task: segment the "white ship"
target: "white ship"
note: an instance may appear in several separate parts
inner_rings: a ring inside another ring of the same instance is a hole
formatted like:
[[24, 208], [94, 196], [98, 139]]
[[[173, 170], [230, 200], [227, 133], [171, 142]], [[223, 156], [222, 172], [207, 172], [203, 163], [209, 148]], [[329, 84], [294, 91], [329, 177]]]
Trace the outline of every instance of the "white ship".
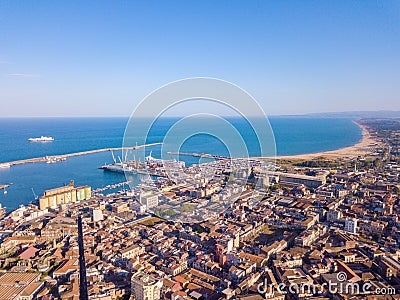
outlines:
[[54, 141], [54, 138], [52, 137], [42, 136], [39, 138], [29, 138], [28, 141], [31, 142], [50, 142]]
[[0, 163], [0, 169], [10, 168], [11, 166], [11, 164], [7, 163]]

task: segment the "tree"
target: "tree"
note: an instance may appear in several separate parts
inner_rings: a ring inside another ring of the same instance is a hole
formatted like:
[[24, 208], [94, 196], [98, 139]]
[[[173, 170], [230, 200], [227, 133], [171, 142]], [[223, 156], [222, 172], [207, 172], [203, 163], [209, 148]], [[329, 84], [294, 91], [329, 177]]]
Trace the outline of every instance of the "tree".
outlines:
[[381, 234], [377, 232], [373, 233], [373, 238], [376, 242], [377, 241], [381, 238]]
[[397, 186], [396, 185], [393, 189], [393, 193], [398, 194], [396, 195], [400, 195], [400, 188]]

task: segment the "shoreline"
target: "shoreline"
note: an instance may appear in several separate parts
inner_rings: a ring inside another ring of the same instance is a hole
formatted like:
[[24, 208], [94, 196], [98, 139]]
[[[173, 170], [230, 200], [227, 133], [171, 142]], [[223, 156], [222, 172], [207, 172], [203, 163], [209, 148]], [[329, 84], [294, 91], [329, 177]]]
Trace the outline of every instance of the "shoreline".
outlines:
[[374, 139], [370, 134], [366, 126], [357, 122], [358, 121], [352, 121], [361, 128], [362, 132], [362, 136], [361, 140], [357, 143], [351, 146], [344, 147], [336, 150], [332, 150], [313, 153], [300, 154], [292, 155], [282, 155], [274, 157], [277, 160], [293, 159], [304, 160], [309, 160], [317, 158], [321, 158], [334, 159], [347, 157], [350, 158], [354, 158], [360, 156], [370, 155], [370, 154], [374, 153], [374, 148], [380, 144], [380, 142]]

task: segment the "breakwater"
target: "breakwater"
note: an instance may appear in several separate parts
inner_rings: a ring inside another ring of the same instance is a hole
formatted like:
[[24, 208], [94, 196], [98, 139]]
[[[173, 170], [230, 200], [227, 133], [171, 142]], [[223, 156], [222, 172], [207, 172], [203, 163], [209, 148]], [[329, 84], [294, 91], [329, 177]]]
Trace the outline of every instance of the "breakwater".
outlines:
[[7, 162], [6, 163], [10, 165], [10, 166], [31, 163], [43, 162], [54, 161], [64, 160], [69, 157], [79, 156], [93, 154], [103, 152], [112, 151], [131, 150], [135, 150], [147, 147], [157, 146], [162, 144], [162, 142], [156, 142], [158, 143], [154, 143], [148, 144], [128, 147], [106, 148], [90, 150], [72, 153], [67, 154], [47, 156], [34, 158], [25, 159]]

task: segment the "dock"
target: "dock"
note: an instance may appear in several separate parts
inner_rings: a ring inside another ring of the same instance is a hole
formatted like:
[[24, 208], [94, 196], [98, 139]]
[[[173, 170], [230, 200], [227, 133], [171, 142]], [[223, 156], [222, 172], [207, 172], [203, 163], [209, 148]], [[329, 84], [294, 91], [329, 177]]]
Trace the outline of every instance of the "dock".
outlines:
[[[185, 156], [198, 157], [211, 159], [222, 160], [244, 160], [258, 162], [263, 157], [235, 157], [237, 158], [224, 156], [215, 155], [204, 153], [198, 153], [178, 152], [167, 152], [167, 154], [172, 155]], [[268, 159], [272, 159], [275, 157], [264, 157], [264, 158]]]
[[220, 160], [229, 159], [228, 157], [221, 156], [208, 154], [206, 153], [197, 153], [179, 152], [167, 152], [167, 154], [173, 155], [186, 156], [199, 157], [212, 159], [216, 159]]
[[98, 153], [103, 152], [114, 151], [131, 150], [135, 150], [143, 148], [155, 146], [163, 144], [162, 142], [158, 142], [156, 143], [152, 143], [143, 145], [128, 147], [107, 148], [91, 150], [66, 154], [49, 156], [40, 157], [36, 158], [32, 158], [20, 160], [5, 162], [5, 164], [9, 164], [10, 166], [17, 165], [25, 164], [29, 163], [46, 162], [50, 160], [54, 160], [56, 161], [61, 160], [65, 160], [65, 159], [70, 157], [86, 155]]

